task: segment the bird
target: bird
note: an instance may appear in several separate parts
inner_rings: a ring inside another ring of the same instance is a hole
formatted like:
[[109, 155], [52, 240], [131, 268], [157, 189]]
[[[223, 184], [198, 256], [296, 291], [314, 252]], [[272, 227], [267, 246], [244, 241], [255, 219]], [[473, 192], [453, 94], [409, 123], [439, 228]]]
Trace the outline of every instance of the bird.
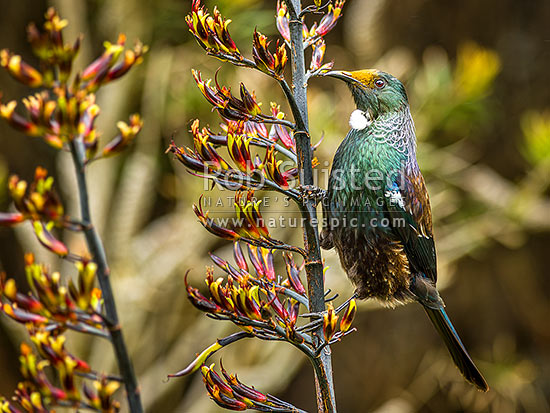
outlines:
[[454, 362], [466, 380], [482, 391], [490, 390], [487, 382], [472, 360], [445, 310], [445, 305], [436, 287], [437, 275], [437, 258], [433, 234], [430, 202], [424, 179], [416, 160], [416, 134], [405, 87], [396, 77], [382, 71], [369, 69], [352, 71], [331, 70], [324, 74], [344, 81], [351, 91], [356, 107], [349, 119], [351, 129], [336, 151], [331, 170], [327, 189], [322, 200], [323, 220], [320, 242], [322, 249], [336, 248], [343, 269], [356, 288], [354, 296], [360, 299], [374, 298], [387, 307], [394, 307], [414, 301], [420, 303], [448, 349]]

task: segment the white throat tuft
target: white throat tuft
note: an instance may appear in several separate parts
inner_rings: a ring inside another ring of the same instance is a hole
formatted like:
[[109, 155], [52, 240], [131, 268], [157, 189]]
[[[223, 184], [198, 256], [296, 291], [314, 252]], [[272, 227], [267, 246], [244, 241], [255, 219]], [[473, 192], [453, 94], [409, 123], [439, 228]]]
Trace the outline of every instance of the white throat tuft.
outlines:
[[362, 130], [368, 127], [372, 122], [369, 115], [365, 112], [357, 109], [350, 114], [349, 124], [352, 129]]

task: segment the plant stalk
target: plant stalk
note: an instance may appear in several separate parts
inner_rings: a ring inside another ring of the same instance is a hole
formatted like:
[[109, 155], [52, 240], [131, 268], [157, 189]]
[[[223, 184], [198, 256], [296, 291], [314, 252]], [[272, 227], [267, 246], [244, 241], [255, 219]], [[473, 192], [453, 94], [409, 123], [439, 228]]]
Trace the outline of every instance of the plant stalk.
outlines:
[[121, 376], [126, 388], [128, 404], [131, 413], [144, 413], [133, 365], [130, 359], [119, 322], [114, 296], [109, 277], [110, 273], [102, 240], [92, 223], [85, 172], [85, 148], [81, 137], [76, 137], [69, 142], [74, 165], [79, 193], [79, 201], [81, 213], [81, 221], [88, 248], [97, 267], [97, 276], [102, 292], [105, 309], [105, 318], [108, 324], [111, 339]]
[[[312, 165], [313, 152], [308, 127], [307, 86], [302, 29], [302, 22], [299, 16], [301, 12], [301, 0], [290, 0], [288, 4], [290, 17], [289, 24], [291, 43], [292, 72], [293, 90], [289, 92], [287, 85], [283, 81], [282, 85], [294, 115], [296, 126], [294, 133], [298, 158], [298, 166], [300, 185], [310, 186], [314, 184]], [[301, 208], [302, 215], [305, 219], [303, 231], [304, 241], [304, 247], [307, 253], [305, 269], [306, 269], [309, 301], [309, 311], [313, 313], [325, 312], [324, 284], [323, 268], [317, 224], [317, 216], [315, 200], [304, 198]], [[314, 367], [317, 396], [318, 411], [324, 413], [332, 413], [337, 411], [335, 399], [331, 360], [330, 347], [326, 346], [317, 357], [310, 359]], [[311, 333], [315, 347], [321, 345], [323, 341], [322, 324]]]

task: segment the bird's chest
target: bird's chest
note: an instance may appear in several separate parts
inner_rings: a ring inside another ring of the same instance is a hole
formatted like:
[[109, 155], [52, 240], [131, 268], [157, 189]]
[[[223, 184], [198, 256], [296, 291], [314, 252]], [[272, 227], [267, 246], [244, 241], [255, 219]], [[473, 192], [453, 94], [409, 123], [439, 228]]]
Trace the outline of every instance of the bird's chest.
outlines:
[[404, 170], [406, 157], [393, 147], [379, 140], [370, 132], [352, 131], [340, 147], [335, 156], [329, 182], [327, 201], [328, 216], [339, 225], [364, 232], [379, 229], [377, 224], [383, 223], [386, 202], [385, 195], [387, 189], [397, 180]]

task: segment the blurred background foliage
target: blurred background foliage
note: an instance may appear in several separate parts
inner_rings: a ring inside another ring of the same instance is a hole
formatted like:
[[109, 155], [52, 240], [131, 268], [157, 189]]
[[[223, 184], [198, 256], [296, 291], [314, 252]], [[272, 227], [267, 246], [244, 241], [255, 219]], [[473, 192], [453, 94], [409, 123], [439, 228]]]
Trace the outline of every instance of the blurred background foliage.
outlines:
[[[336, 69], [378, 68], [396, 75], [406, 83], [417, 128], [419, 161], [431, 195], [439, 260], [440, 285], [452, 319], [491, 386], [490, 393], [480, 394], [462, 380], [420, 307], [412, 305], [389, 312], [372, 303], [361, 303], [355, 324], [359, 331], [333, 347], [336, 392], [340, 412], [541, 412], [550, 410], [550, 280], [547, 261], [550, 241], [550, 7], [548, 0], [438, 2], [434, 0], [348, 0], [338, 27], [327, 37], [327, 60], [334, 60]], [[46, 8], [53, 4], [70, 23], [67, 35], [85, 34], [80, 63], [101, 54], [103, 40], [114, 40], [119, 32], [126, 32], [130, 43], [139, 38], [151, 47], [143, 65], [125, 79], [100, 91], [98, 97], [105, 142], [115, 134], [108, 126], [133, 111], [140, 111], [146, 124], [133, 148], [122, 156], [91, 164], [90, 175], [94, 217], [106, 241], [120, 313], [141, 383], [148, 412], [205, 412], [218, 410], [207, 397], [199, 376], [165, 382], [166, 375], [185, 366], [197, 351], [235, 328], [206, 318], [187, 303], [182, 274], [189, 268], [192, 283], [200, 286], [209, 251], [228, 256], [231, 246], [204, 231], [190, 210], [203, 186], [163, 153], [172, 135], [178, 144], [190, 144], [188, 129], [194, 117], [215, 128], [220, 121], [196, 89], [189, 70], [195, 67], [211, 78], [222, 63], [206, 56], [187, 31], [184, 19], [191, 1], [173, 0], [22, 0], [15, 2], [3, 0], [0, 18], [0, 43], [34, 63], [25, 39], [25, 25], [31, 21], [41, 22]], [[243, 380], [311, 412], [315, 409], [312, 371], [306, 361], [289, 346], [249, 340], [222, 351], [225, 366]], [[30, 180], [37, 163], [54, 173], [69, 212], [75, 213], [73, 172], [67, 154], [58, 154], [39, 141], [16, 133], [0, 123], [0, 209], [10, 209], [5, 183], [9, 172]], [[313, 142], [325, 137], [316, 154], [324, 168], [348, 130], [347, 119], [354, 107], [349, 93], [339, 82], [314, 78], [309, 89], [310, 119]], [[205, 3], [211, 10], [216, 3], [224, 15], [234, 19], [229, 31], [242, 51], [249, 49], [253, 27], [268, 35], [275, 35], [273, 0], [221, 0]], [[40, 249], [26, 225], [14, 230], [0, 229], [0, 268], [23, 280], [23, 251], [34, 251], [39, 259], [72, 275], [72, 269]], [[16, 354], [22, 332], [3, 317], [0, 321], [0, 394], [11, 394], [18, 378]], [[220, 82], [236, 87], [242, 79], [266, 106], [271, 100], [283, 104], [282, 94], [265, 75], [224, 64], [219, 74]], [[113, 369], [113, 361], [106, 346], [74, 336], [72, 348], [101, 368]], [[327, 252], [327, 285], [344, 298], [352, 292], [334, 252]], [[4, 101], [23, 97], [29, 92], [0, 71], [0, 85]], [[288, 242], [301, 243], [301, 231], [280, 228], [271, 234]], [[83, 240], [67, 233], [65, 239], [76, 253], [85, 251]], [[275, 208], [269, 213], [277, 217], [285, 209]], [[320, 171], [320, 185], [328, 175]]]

